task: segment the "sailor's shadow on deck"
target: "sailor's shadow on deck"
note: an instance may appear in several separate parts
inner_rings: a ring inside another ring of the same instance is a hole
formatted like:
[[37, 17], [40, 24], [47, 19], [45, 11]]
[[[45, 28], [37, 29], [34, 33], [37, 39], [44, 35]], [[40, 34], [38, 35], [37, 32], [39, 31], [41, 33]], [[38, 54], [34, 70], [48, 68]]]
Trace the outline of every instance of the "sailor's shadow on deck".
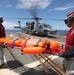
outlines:
[[[17, 71], [14, 70], [15, 69], [19, 68], [23, 66], [23, 63], [22, 65], [19, 61], [15, 60], [12, 60], [14, 61], [7, 61], [7, 63], [9, 67], [10, 70], [13, 70], [16, 72], [17, 73], [19, 73], [19, 75], [58, 75], [54, 70], [50, 69], [49, 68], [49, 73], [45, 72], [46, 71], [42, 69], [38, 69], [39, 66], [35, 68], [26, 68], [23, 73], [21, 73]], [[18, 63], [18, 64], [17, 65], [17, 63]]]
[[[20, 67], [24, 65], [22, 64], [18, 61], [16, 60], [12, 60], [14, 61], [7, 61], [7, 63], [10, 69], [15, 69]], [[17, 65], [17, 63], [18, 63], [18, 64]]]

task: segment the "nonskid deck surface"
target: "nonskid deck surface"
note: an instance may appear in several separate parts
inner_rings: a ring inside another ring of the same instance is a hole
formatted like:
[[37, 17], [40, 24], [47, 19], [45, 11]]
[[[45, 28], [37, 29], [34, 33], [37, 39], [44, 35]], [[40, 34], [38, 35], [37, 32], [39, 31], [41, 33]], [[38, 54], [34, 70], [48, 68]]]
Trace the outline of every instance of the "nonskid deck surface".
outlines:
[[[4, 53], [5, 53], [5, 60], [7, 63], [9, 67], [5, 69], [0, 69], [0, 75], [25, 75], [26, 74], [26, 75], [48, 75], [52, 73], [45, 72], [44, 68], [38, 60], [34, 59], [33, 55], [21, 55], [19, 51], [17, 54], [16, 53], [14, 54], [14, 51], [13, 54], [15, 55], [13, 56], [12, 53], [7, 49], [4, 50]], [[56, 74], [55, 75], [58, 75], [57, 72], [54, 71], [52, 68], [49, 67], [50, 71], [54, 73], [52, 75]], [[14, 56], [16, 56], [14, 57]], [[55, 57], [54, 58], [55, 59]], [[16, 59], [18, 59], [16, 60]], [[19, 54], [20, 54], [20, 55]], [[18, 56], [18, 57], [17, 57]], [[21, 58], [22, 58], [22, 59]], [[19, 62], [20, 61], [20, 62]]]
[[[34, 38], [44, 39], [49, 40], [53, 40], [65, 43], [66, 39], [66, 36], [58, 35], [52, 35], [52, 34], [47, 37], [45, 36], [39, 36], [26, 34], [21, 32], [16, 32], [18, 33], [7, 33], [7, 37], [12, 37], [16, 38], [20, 37], [25, 38], [29, 37]], [[9, 36], [9, 34], [10, 34], [10, 35]]]
[[[6, 61], [9, 67], [6, 69], [0, 69], [0, 75], [13, 75], [11, 74], [18, 75], [26, 75], [24, 74], [29, 75], [49, 75], [49, 73], [44, 70], [44, 68], [38, 60], [36, 59], [35, 58], [33, 55], [30, 55], [26, 54], [28, 55], [21, 53], [20, 49], [17, 48], [13, 49], [9, 48], [9, 50], [7, 49], [4, 50], [5, 61]], [[35, 36], [28, 35], [21, 33], [9, 33], [11, 34], [7, 33], [7, 36], [10, 37], [14, 37], [15, 38], [20, 37], [20, 35], [24, 38], [28, 37], [35, 38], [40, 38], [40, 35], [39, 37]], [[58, 41], [57, 39], [59, 38], [56, 37], [50, 37], [46, 38], [48, 37], [43, 37], [41, 36], [42, 39], [53, 40], [53, 39]], [[53, 58], [55, 61], [60, 63], [61, 65], [62, 63], [63, 58], [62, 60], [56, 56], [53, 57]], [[54, 75], [59, 75], [53, 70], [53, 74], [51, 74], [53, 75], [56, 74]], [[58, 39], [62, 39], [61, 38], [63, 39], [64, 42], [65, 38], [66, 37], [61, 36], [63, 37], [59, 36], [62, 37]], [[62, 41], [62, 40], [60, 41], [61, 43]], [[58, 34], [57, 36], [59, 37]]]

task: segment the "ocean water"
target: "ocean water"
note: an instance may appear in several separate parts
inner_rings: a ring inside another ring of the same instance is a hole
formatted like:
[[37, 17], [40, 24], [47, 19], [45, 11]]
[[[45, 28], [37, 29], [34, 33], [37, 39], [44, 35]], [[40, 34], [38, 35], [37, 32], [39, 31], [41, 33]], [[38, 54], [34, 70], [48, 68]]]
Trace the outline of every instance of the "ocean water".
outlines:
[[68, 35], [67, 34], [69, 30], [57, 30], [57, 33], [56, 34], [64, 35]]
[[[57, 33], [56, 34], [62, 35], [66, 35], [68, 32], [68, 30], [57, 30]], [[20, 32], [25, 33], [23, 30], [6, 30], [6, 32]]]

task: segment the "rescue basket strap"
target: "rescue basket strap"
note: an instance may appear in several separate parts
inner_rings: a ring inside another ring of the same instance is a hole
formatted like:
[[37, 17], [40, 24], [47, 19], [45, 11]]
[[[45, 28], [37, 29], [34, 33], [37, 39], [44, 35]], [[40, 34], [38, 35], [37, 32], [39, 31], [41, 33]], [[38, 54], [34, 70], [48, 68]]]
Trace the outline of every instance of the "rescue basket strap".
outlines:
[[14, 48], [14, 44], [17, 39], [18, 41], [18, 38], [17, 38], [15, 39], [14, 39], [12, 43], [11, 48]]
[[39, 39], [36, 44], [37, 47], [38, 45], [41, 40], [42, 39]]

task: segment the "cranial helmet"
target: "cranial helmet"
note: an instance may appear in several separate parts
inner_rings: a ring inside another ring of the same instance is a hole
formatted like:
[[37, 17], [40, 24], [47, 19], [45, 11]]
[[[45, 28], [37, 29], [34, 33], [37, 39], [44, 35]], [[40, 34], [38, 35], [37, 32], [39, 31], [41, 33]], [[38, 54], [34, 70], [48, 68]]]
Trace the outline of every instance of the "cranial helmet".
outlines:
[[68, 21], [73, 22], [74, 22], [74, 10], [73, 12], [69, 12], [67, 15], [66, 19], [64, 21], [66, 25], [68, 22]]
[[0, 22], [3, 22], [3, 18], [4, 17], [0, 16]]
[[66, 19], [73, 21], [74, 19], [74, 10], [73, 12], [69, 12], [67, 15], [67, 18]]

